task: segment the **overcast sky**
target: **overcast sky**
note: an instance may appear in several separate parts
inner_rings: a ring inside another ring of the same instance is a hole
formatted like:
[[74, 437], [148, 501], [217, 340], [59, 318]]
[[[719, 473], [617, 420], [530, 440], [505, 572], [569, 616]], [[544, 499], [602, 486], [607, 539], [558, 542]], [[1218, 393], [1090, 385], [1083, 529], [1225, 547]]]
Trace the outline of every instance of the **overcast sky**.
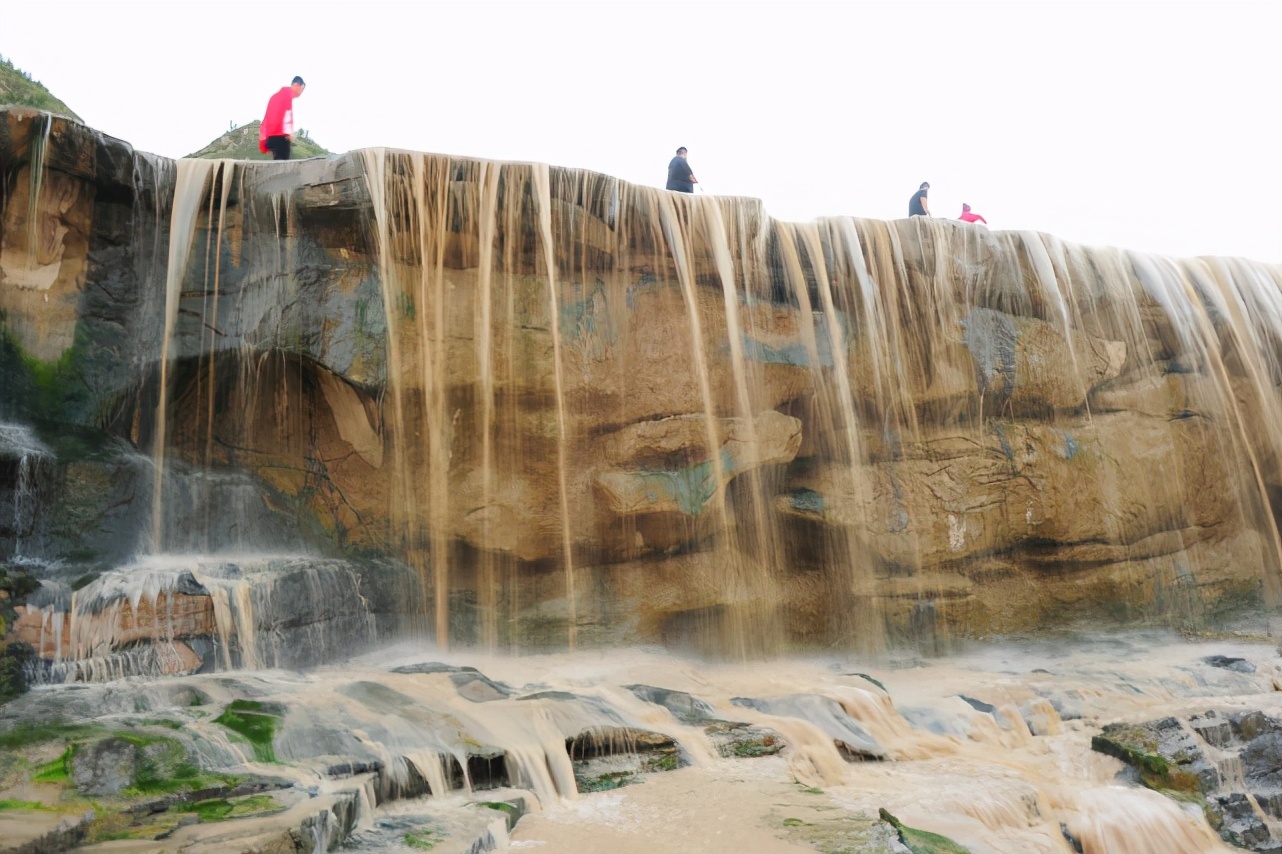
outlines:
[[706, 192], [762, 197], [772, 215], [795, 220], [837, 214], [884, 218], [905, 216], [909, 197], [921, 181], [932, 182], [930, 205], [937, 216], [956, 217], [967, 201], [996, 228], [1042, 230], [1079, 243], [1115, 245], [1182, 256], [1222, 253], [1282, 263], [1282, 2], [1265, 2], [847, 2], [506, 3], [248, 2], [85, 3], [2, 0], [0, 52], [46, 85], [93, 126], [155, 153], [178, 156], [197, 150], [236, 123], [260, 118], [270, 94], [299, 73], [309, 84], [296, 108], [300, 125], [334, 152], [374, 145], [591, 168], [660, 187], [675, 147], [685, 145]]

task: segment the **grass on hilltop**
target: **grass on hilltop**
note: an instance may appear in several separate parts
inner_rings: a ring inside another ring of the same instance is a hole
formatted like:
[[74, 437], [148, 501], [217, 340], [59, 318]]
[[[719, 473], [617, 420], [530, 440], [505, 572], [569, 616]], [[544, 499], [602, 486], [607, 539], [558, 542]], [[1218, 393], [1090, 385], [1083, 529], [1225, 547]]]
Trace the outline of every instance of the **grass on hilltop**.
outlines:
[[31, 74], [15, 67], [12, 61], [0, 56], [0, 105], [13, 105], [27, 107], [46, 111], [82, 121], [67, 105], [50, 93], [42, 83], [33, 79]]

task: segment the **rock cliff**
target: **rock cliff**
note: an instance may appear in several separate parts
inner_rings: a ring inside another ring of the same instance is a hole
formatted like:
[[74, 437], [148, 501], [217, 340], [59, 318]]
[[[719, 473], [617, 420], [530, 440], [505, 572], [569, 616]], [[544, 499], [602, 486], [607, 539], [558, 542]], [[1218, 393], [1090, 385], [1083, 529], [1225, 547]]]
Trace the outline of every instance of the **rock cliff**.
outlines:
[[1076, 619], [1197, 622], [1277, 597], [1282, 268], [1233, 258], [1174, 260], [943, 220], [774, 222], [755, 200], [671, 194], [588, 172], [376, 149], [291, 163], [157, 159], [67, 119], [15, 109], [0, 113], [0, 305], [4, 318], [0, 410], [6, 422], [33, 427], [40, 454], [16, 441], [1, 450], [0, 540], [63, 579], [136, 565], [138, 555], [282, 551], [404, 562], [421, 580], [400, 605], [426, 615], [440, 640], [497, 645], [668, 642], [739, 651], [796, 644], [936, 642], [951, 635], [1027, 631]]

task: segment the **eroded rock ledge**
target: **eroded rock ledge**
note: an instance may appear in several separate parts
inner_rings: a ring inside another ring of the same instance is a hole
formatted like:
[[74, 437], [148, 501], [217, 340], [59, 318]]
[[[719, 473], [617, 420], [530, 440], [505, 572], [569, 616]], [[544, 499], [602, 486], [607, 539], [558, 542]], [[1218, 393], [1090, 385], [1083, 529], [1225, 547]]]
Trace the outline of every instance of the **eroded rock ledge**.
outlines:
[[[584, 640], [686, 639], [693, 624], [730, 628], [746, 613], [776, 643], [1028, 630], [1075, 617], [1204, 620], [1276, 588], [1275, 496], [1280, 494], [1278, 332], [1268, 324], [1282, 277], [1279, 267], [1226, 258], [1176, 261], [939, 220], [774, 222], [754, 200], [676, 196], [587, 172], [376, 150], [285, 164], [216, 162], [181, 168], [70, 121], [24, 110], [0, 111], [0, 306], [5, 318], [0, 402], [6, 420], [35, 426], [48, 451], [40, 468], [39, 512], [0, 520], [0, 542], [75, 571], [118, 567], [144, 546], [155, 506], [145, 480], [116, 477], [138, 453], [154, 454], [163, 371], [166, 464], [250, 479], [256, 515], [330, 553], [390, 555], [422, 571], [426, 611], [456, 614], [452, 633], [466, 641], [557, 642], [574, 622]], [[0, 516], [17, 503], [31, 449], [8, 443]], [[162, 523], [161, 551], [203, 523]], [[232, 534], [206, 529], [201, 542], [216, 552]]]

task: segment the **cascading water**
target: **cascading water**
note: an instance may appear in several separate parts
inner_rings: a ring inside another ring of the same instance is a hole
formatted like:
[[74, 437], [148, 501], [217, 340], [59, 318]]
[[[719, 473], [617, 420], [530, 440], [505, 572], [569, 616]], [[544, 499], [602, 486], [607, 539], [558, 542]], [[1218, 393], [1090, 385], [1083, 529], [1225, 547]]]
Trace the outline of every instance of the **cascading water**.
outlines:
[[[1000, 616], [973, 579], [1010, 577], [1013, 595], [1055, 562], [1117, 565], [1116, 585], [1165, 587], [1218, 574], [1209, 544], [1232, 540], [1273, 589], [1279, 555], [1268, 489], [1279, 480], [1275, 337], [1260, 324], [1279, 279], [1277, 267], [1246, 262], [1176, 261], [1070, 246], [1042, 234], [993, 233], [948, 222], [831, 220], [800, 226], [772, 223], [742, 201], [675, 196], [587, 175], [380, 151], [365, 153], [384, 301], [397, 333], [388, 348], [394, 444], [411, 435], [425, 448], [401, 447], [397, 474], [415, 500], [397, 504], [408, 543], [427, 535], [438, 642], [452, 596], [496, 574], [450, 563], [460, 538], [478, 551], [477, 565], [489, 568], [500, 554], [560, 563], [567, 585], [555, 608], [569, 644], [582, 621], [577, 563], [602, 584], [610, 563], [639, 559], [658, 568], [673, 551], [706, 555], [713, 567], [705, 582], [722, 590], [702, 607], [690, 578], [686, 615], [718, 622], [734, 650], [734, 612], [747, 614], [747, 633], [766, 648], [815, 632], [797, 619], [827, 597], [835, 607], [824, 620], [839, 635], [875, 650], [893, 634], [947, 633], [950, 619], [1036, 624]], [[762, 409], [802, 414], [800, 451], [756, 433]], [[1073, 514], [1074, 479], [1089, 479], [1094, 507], [1080, 526], [1046, 518]], [[522, 395], [547, 421], [500, 416], [494, 399]], [[703, 422], [681, 445], [638, 435], [676, 429], [674, 414]], [[1142, 465], [1150, 443], [1175, 453], [1173, 478]], [[1212, 445], [1225, 468], [1209, 471], [1180, 450], [1192, 442]], [[1222, 500], [1192, 497], [1207, 478], [1232, 487]], [[495, 470], [504, 454], [517, 453], [506, 495]], [[1168, 597], [1157, 608], [1182, 620], [1201, 616]], [[495, 366], [535, 367], [537, 372], [496, 381]], [[427, 401], [423, 422], [406, 410], [412, 398]], [[485, 606], [520, 593], [477, 592]], [[1162, 497], [1146, 509], [1123, 509], [1153, 493]], [[820, 570], [816, 578], [791, 570], [799, 560]], [[1231, 349], [1234, 368], [1217, 367]], [[539, 306], [535, 286], [552, 295]], [[431, 483], [430, 499], [412, 483]]]
[[[150, 451], [150, 458], [106, 443], [13, 452], [14, 530], [42, 529], [39, 550], [63, 561], [17, 617], [39, 660], [38, 682], [131, 682], [34, 691], [24, 714], [64, 702], [79, 717], [118, 715], [150, 734], [161, 711], [203, 769], [278, 770], [316, 799], [297, 836], [323, 848], [354, 833], [373, 851], [403, 830], [391, 802], [427, 795], [453, 831], [497, 845], [507, 831], [462, 808], [491, 790], [539, 812], [517, 833], [579, 851], [596, 812], [677, 805], [692, 779], [728, 812], [732, 849], [786, 832], [870, 840], [891, 826], [836, 827], [804, 802], [822, 788], [836, 809], [867, 818], [881, 805], [976, 847], [1026, 851], [1220, 851], [1204, 819], [1160, 795], [1115, 784], [1118, 762], [1088, 751], [1103, 722], [1192, 713], [1268, 693], [1270, 657], [1252, 646], [1261, 671], [1238, 680], [1186, 650], [1149, 673], [1102, 642], [1068, 664], [1042, 649], [1035, 665], [1004, 647], [990, 659], [863, 674], [812, 662], [741, 663], [798, 649], [872, 650], [881, 664], [921, 664], [907, 649], [944, 652], [968, 637], [1042, 630], [1076, 620], [1202, 628], [1236, 618], [1251, 631], [1279, 600], [1277, 507], [1282, 481], [1282, 268], [1237, 259], [1168, 259], [937, 220], [774, 222], [754, 200], [670, 194], [587, 172], [384, 150], [289, 164], [101, 158], [101, 176], [75, 174], [48, 150], [76, 138], [43, 124], [21, 155], [30, 203], [4, 209], [5, 415], [30, 413], [42, 431], [69, 425]], [[270, 670], [334, 663], [385, 637], [410, 612], [443, 649], [515, 652], [485, 663], [503, 682], [405, 651], [305, 674]], [[41, 286], [74, 308], [69, 330], [31, 309], [31, 282], [5, 256], [37, 217], [45, 224]], [[140, 541], [132, 556], [95, 561], [59, 544], [78, 525], [89, 544], [117, 513]], [[593, 648], [664, 644], [737, 662], [715, 665]], [[618, 813], [596, 829], [620, 850], [657, 850], [654, 835], [628, 842]], [[266, 746], [233, 728], [239, 712], [279, 719]], [[1248, 760], [1210, 752], [1228, 778], [1247, 787]], [[1247, 805], [1263, 826], [1282, 833], [1262, 788]], [[592, 800], [579, 793], [639, 778], [653, 784]], [[702, 845], [717, 834], [695, 813], [681, 819]], [[94, 262], [60, 239], [77, 225]], [[103, 483], [116, 491], [98, 510], [84, 496]], [[28, 434], [6, 426], [0, 440], [17, 448]], [[64, 354], [19, 349], [73, 341]], [[574, 656], [530, 660], [537, 650], [573, 650]], [[94, 205], [71, 205], [75, 180]]]
[[10, 519], [0, 521], [0, 530], [7, 530], [7, 536], [0, 535], [5, 540], [11, 539], [11, 549], [6, 557], [20, 559], [27, 556], [29, 539], [38, 535], [37, 526], [42, 481], [46, 480], [53, 464], [53, 454], [27, 425], [0, 423], [0, 463], [9, 469], [11, 494], [4, 496], [4, 503], [10, 505]]

